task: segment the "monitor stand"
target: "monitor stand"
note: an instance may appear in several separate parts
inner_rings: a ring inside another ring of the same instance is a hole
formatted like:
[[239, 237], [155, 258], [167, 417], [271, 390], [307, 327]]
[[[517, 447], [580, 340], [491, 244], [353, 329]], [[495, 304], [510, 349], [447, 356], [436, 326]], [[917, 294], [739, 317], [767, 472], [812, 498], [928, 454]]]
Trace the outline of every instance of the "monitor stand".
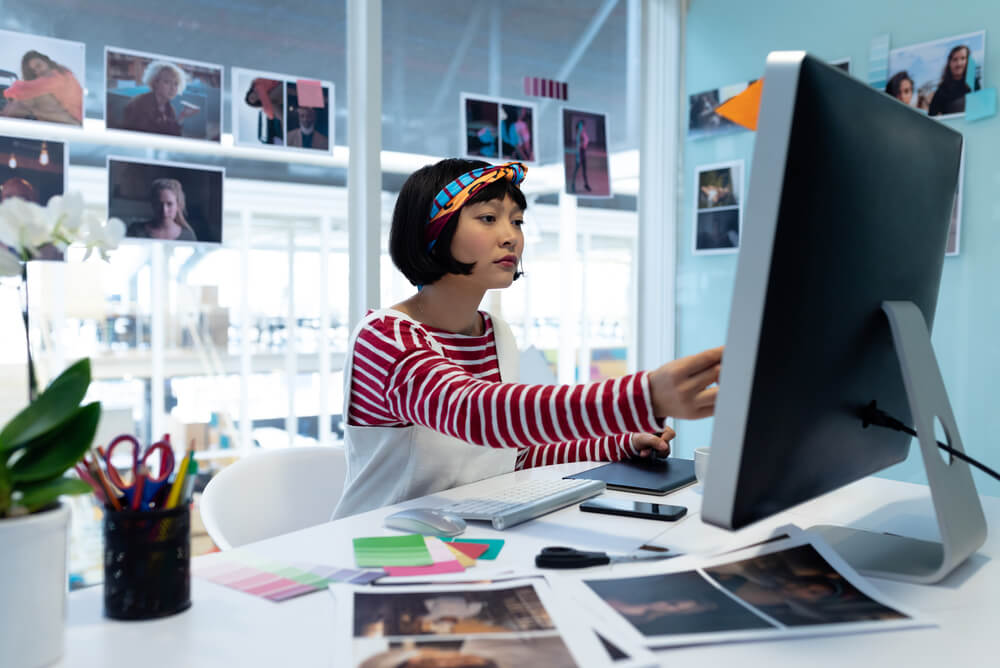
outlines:
[[934, 428], [934, 418], [938, 417], [946, 432], [949, 445], [956, 451], [964, 452], [958, 430], [931, 344], [930, 336], [922, 312], [914, 303], [907, 301], [885, 301], [881, 305], [888, 317], [897, 354], [900, 362], [905, 389], [918, 438], [942, 542], [934, 542], [827, 525], [813, 526], [846, 561], [863, 575], [926, 584], [937, 583], [984, 544], [987, 532], [986, 521], [968, 464], [947, 454], [947, 462], [939, 455]]

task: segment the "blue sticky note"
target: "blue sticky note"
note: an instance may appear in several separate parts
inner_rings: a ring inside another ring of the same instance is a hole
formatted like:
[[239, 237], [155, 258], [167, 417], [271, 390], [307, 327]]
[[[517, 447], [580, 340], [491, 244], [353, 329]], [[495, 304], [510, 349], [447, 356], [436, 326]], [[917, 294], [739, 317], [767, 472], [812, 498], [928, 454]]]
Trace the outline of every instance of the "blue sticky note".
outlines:
[[965, 97], [965, 115], [966, 121], [974, 121], [994, 117], [997, 113], [997, 92], [995, 88], [989, 88], [971, 93], [967, 93]]
[[969, 52], [967, 63], [966, 72], [966, 83], [970, 90], [975, 90], [976, 70], [976, 64], [974, 59]]

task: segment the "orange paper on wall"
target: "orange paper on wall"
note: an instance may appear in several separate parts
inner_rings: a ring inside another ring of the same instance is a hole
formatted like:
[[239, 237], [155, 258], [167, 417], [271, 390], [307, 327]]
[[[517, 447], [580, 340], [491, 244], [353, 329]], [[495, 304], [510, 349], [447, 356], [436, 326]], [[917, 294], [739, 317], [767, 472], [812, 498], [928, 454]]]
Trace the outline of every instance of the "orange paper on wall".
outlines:
[[763, 83], [763, 78], [755, 81], [742, 92], [726, 101], [715, 109], [715, 113], [737, 124], [750, 130], [756, 131]]

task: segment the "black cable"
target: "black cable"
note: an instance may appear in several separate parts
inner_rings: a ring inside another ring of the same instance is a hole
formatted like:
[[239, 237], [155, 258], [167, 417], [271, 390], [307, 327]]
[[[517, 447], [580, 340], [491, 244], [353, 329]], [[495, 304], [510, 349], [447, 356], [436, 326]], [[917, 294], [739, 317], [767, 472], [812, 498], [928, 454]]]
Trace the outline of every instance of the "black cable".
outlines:
[[[870, 425], [880, 426], [907, 433], [912, 436], [918, 437], [917, 431], [878, 408], [874, 399], [861, 412], [862, 424], [865, 429]], [[936, 441], [937, 446], [953, 456], [978, 468], [987, 474], [1000, 481], [1000, 474], [983, 464], [946, 444]]]

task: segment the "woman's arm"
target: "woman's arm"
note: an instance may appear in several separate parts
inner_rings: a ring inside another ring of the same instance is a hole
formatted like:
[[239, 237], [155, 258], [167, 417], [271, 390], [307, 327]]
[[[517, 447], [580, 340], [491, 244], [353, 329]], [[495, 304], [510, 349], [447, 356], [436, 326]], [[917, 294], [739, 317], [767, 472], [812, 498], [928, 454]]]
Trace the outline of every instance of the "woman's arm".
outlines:
[[51, 76], [47, 77], [40, 77], [29, 81], [23, 80], [16, 81], [8, 88], [4, 92], [4, 96], [9, 99], [21, 100], [34, 98], [44, 94], [48, 94], [55, 93], [63, 85], [59, 78], [60, 77]]

